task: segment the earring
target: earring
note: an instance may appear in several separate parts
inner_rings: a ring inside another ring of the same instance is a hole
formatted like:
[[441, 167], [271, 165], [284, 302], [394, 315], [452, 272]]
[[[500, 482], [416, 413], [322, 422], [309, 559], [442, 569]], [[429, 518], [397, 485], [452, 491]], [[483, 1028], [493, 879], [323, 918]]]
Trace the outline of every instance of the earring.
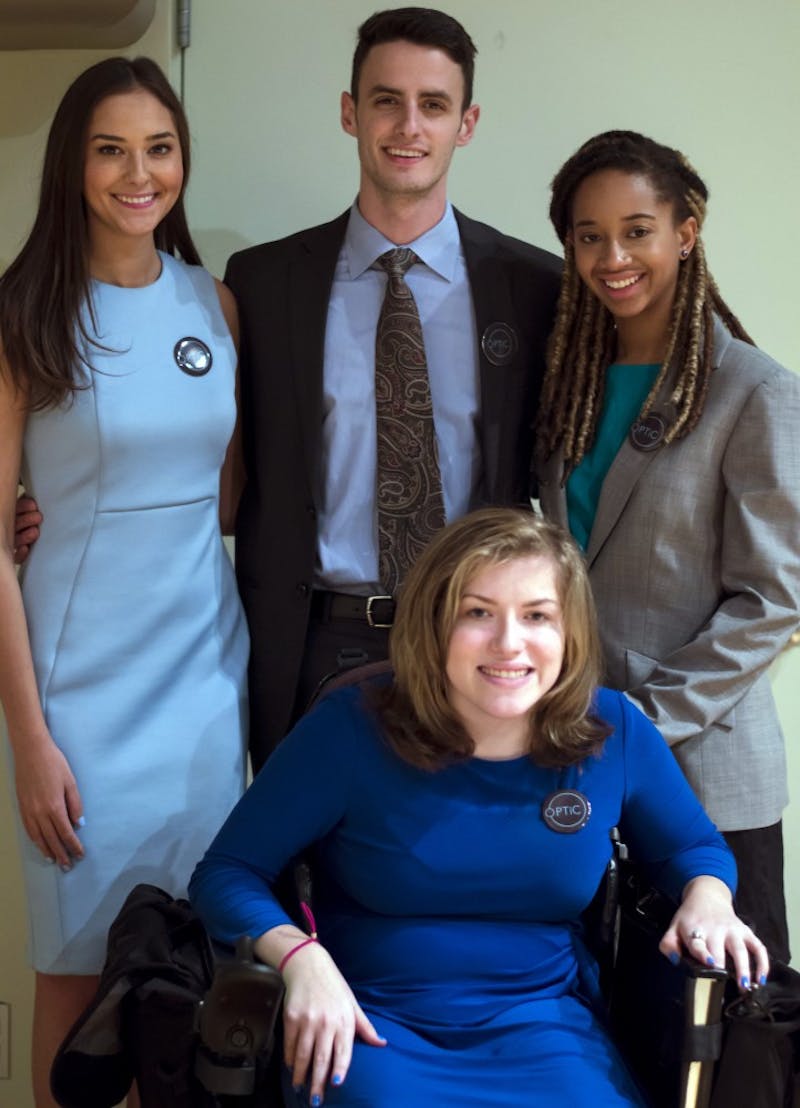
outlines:
[[680, 258], [685, 261], [688, 258], [690, 251], [688, 247], [683, 247], [680, 251]]

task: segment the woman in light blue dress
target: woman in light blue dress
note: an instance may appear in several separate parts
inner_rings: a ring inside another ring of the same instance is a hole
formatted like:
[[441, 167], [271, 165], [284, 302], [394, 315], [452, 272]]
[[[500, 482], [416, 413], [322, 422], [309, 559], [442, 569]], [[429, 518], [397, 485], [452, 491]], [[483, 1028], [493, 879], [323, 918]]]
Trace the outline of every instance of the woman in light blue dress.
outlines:
[[[91, 67], [72, 84], [59, 107], [48, 138], [39, 208], [31, 236], [0, 282], [0, 483], [3, 553], [0, 563], [0, 692], [13, 760], [36, 983], [34, 1022], [34, 1088], [37, 1108], [52, 1104], [48, 1078], [53, 1052], [94, 991], [104, 958], [107, 929], [134, 883], [150, 882], [181, 896], [194, 864], [243, 788], [248, 634], [219, 530], [221, 487], [224, 513], [232, 511], [236, 485], [235, 409], [236, 311], [231, 295], [202, 268], [188, 231], [182, 204], [189, 164], [188, 129], [178, 100], [158, 67], [147, 59], [110, 59]], [[19, 473], [46, 517], [40, 537], [17, 583], [12, 558], [14, 505]]]

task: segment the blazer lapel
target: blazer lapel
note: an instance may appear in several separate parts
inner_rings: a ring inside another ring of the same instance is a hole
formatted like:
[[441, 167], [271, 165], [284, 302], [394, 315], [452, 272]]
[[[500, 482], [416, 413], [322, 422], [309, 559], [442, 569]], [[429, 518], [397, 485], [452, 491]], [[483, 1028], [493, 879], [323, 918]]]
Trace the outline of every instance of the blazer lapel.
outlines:
[[285, 368], [292, 374], [299, 425], [303, 441], [303, 455], [306, 462], [309, 483], [316, 503], [320, 502], [322, 490], [320, 473], [324, 351], [328, 309], [336, 265], [349, 218], [349, 210], [329, 224], [313, 228], [299, 236], [296, 252], [290, 261], [288, 269], [290, 317], [288, 323], [290, 338], [291, 365]]
[[[634, 489], [645, 472], [664, 447], [660, 442], [650, 450], [635, 446], [628, 434], [604, 479], [586, 554], [587, 564], [591, 566], [618, 522]], [[563, 454], [559, 447], [540, 467], [540, 502], [544, 514], [568, 530], [566, 488], [561, 485], [563, 478]], [[670, 374], [664, 383], [653, 406], [653, 413], [661, 416], [667, 428], [674, 418], [674, 409], [669, 399], [674, 386], [674, 374]], [[731, 339], [730, 334], [719, 319], [714, 317], [714, 366], [718, 365]], [[646, 443], [647, 434], [638, 436], [640, 442]]]
[[[587, 563], [591, 565], [620, 518], [630, 496], [642, 475], [663, 447], [659, 446], [646, 452], [635, 447], [628, 435], [620, 448], [604, 480], [586, 553]], [[659, 412], [664, 410], [655, 406], [654, 411]]]
[[[618, 521], [635, 487], [647, 469], [664, 448], [663, 438], [655, 445], [649, 446], [648, 435], [652, 437], [652, 426], [637, 434], [632, 431], [624, 440], [604, 480], [587, 551], [587, 559], [590, 566], [599, 553]], [[663, 383], [652, 409], [652, 415], [662, 419], [665, 431], [677, 416], [670, 397], [675, 385], [676, 370], [672, 370]], [[714, 322], [714, 365], [716, 365], [731, 337], [716, 316]], [[642, 426], [636, 423], [634, 429]], [[634, 437], [639, 445], [634, 445]]]
[[[635, 448], [627, 436], [604, 479], [587, 550], [585, 554], [588, 566], [594, 561], [619, 519], [632, 492], [641, 476], [659, 451], [660, 447], [647, 452]], [[562, 484], [564, 477], [563, 451], [559, 446], [553, 454], [538, 466], [540, 503], [543, 514], [569, 531], [569, 526], [566, 483]], [[664, 411], [663, 407], [654, 410]]]
[[[511, 374], [514, 363], [513, 343], [519, 340], [514, 323], [515, 315], [509, 280], [508, 268], [499, 261], [495, 244], [487, 235], [483, 226], [454, 209], [467, 268], [475, 317], [476, 339], [479, 360], [481, 416], [480, 426], [483, 467], [483, 497], [486, 503], [505, 504], [514, 500], [513, 476], [516, 468], [516, 427], [520, 415], [514, 403], [509, 402]], [[482, 342], [483, 338], [493, 338], [496, 344], [490, 361]], [[503, 344], [509, 344], [510, 355], [504, 353]]]
[[[631, 494], [644, 473], [663, 448], [661, 444], [653, 449], [644, 449], [634, 446], [629, 435], [625, 439], [604, 480], [586, 555], [589, 566], [593, 563], [620, 517]], [[653, 413], [662, 417], [668, 427], [675, 417], [675, 411], [669, 399], [675, 385], [675, 371], [673, 370], [662, 385], [653, 407]], [[714, 339], [713, 366], [717, 367], [731, 340], [731, 335], [718, 317], [714, 316]]]

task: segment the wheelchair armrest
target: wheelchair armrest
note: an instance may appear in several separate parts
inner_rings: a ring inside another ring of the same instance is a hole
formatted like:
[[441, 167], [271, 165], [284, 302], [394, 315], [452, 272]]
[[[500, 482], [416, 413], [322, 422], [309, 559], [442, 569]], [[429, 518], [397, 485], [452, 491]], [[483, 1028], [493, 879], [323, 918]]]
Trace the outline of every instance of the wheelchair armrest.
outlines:
[[283, 979], [276, 969], [254, 960], [251, 939], [246, 936], [239, 940], [233, 957], [222, 955], [218, 959], [211, 987], [197, 1007], [197, 1027], [200, 1040], [196, 1057], [195, 1074], [207, 1090], [218, 1095], [250, 1095], [255, 1087], [257, 1062], [261, 1063], [268, 1058], [273, 1046], [275, 1026], [284, 995]]
[[708, 966], [686, 956], [674, 965], [658, 950], [658, 943], [672, 916], [675, 907], [661, 895], [638, 897], [626, 903], [623, 891], [615, 964], [610, 988], [609, 1015], [615, 1039], [653, 1108], [671, 1108], [708, 1105], [715, 1060], [719, 1058], [722, 1046], [722, 1009], [728, 976], [724, 968]]

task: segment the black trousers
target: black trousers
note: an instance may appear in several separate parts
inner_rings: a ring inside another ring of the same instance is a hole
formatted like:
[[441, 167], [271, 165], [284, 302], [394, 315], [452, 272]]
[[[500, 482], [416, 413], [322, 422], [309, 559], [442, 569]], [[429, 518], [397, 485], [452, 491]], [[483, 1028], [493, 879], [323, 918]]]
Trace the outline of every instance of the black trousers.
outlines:
[[770, 957], [788, 963], [790, 959], [789, 939], [785, 905], [783, 875], [784, 861], [781, 821], [771, 826], [747, 830], [723, 832], [723, 836], [735, 857], [738, 870], [738, 888], [734, 903], [738, 915], [749, 924], [767, 947]]
[[292, 719], [292, 724], [304, 713], [321, 684], [329, 677], [350, 666], [385, 660], [388, 656], [389, 629], [370, 627], [366, 621], [339, 619], [320, 620], [312, 618], [307, 632], [303, 663], [298, 684]]

